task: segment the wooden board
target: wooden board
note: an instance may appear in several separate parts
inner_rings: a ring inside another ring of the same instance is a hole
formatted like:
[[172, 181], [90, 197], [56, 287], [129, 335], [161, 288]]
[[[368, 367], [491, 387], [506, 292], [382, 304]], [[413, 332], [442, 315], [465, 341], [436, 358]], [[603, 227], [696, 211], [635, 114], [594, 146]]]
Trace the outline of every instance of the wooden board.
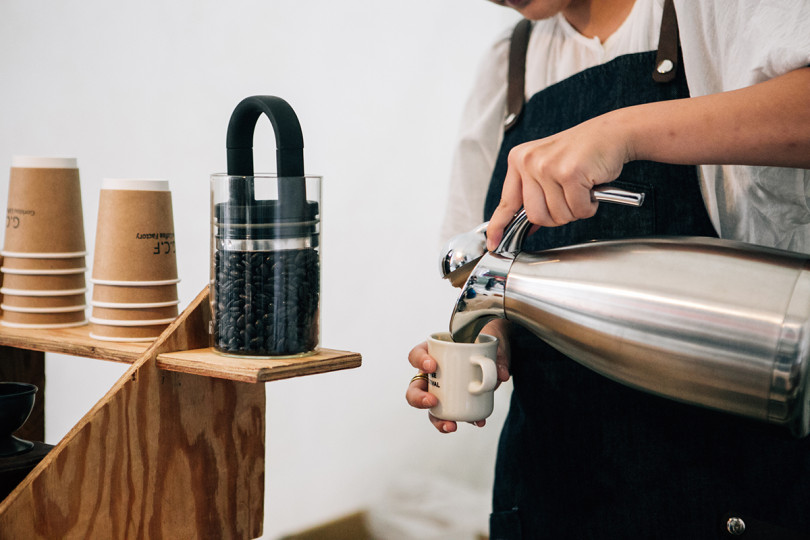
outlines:
[[132, 363], [141, 358], [146, 350], [153, 343], [126, 343], [99, 341], [89, 337], [89, 326], [85, 325], [73, 328], [38, 330], [9, 328], [0, 326], [0, 346], [11, 347], [64, 354], [127, 363]]
[[326, 349], [321, 349], [315, 354], [308, 356], [283, 358], [249, 357], [233, 357], [220, 355], [210, 348], [164, 353], [157, 356], [157, 365], [161, 369], [229, 379], [243, 382], [258, 383], [358, 367], [361, 365], [361, 355], [356, 353]]
[[[243, 382], [260, 383], [301, 376], [359, 367], [362, 360], [360, 354], [351, 352], [328, 349], [320, 349], [315, 355], [287, 358], [235, 357], [218, 354], [208, 346], [208, 334], [200, 336], [199, 344], [207, 346], [194, 349], [160, 353], [157, 357], [157, 367], [165, 370], [226, 379]], [[0, 346], [5, 345], [7, 351], [15, 351], [12, 355], [36, 354], [18, 350], [13, 347], [128, 363], [133, 363], [140, 359], [150, 344], [136, 343], [121, 343], [101, 341], [91, 338], [87, 326], [71, 328], [44, 330], [23, 330], [0, 327]], [[199, 308], [211, 312], [207, 305]], [[26, 361], [16, 360], [16, 365]]]
[[141, 538], [254, 538], [261, 535], [264, 493], [265, 386], [160, 370], [155, 363], [158, 354], [206, 346], [209, 317], [207, 287], [158, 340], [150, 347], [48, 455], [0, 505], [0, 539]]

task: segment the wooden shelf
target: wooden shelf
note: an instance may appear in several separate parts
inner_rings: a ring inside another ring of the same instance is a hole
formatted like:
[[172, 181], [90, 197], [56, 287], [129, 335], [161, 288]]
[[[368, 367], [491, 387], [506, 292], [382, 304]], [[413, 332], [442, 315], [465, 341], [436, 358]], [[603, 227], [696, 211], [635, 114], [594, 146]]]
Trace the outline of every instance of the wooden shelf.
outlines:
[[210, 310], [206, 287], [164, 332], [152, 343], [114, 343], [89, 338], [89, 327], [47, 330], [22, 330], [0, 326], [1, 361], [11, 366], [32, 365], [37, 356], [41, 372], [44, 351], [125, 363], [131, 365], [106, 394], [0, 504], [0, 538], [214, 538], [252, 539], [261, 535], [263, 518], [266, 395], [264, 382], [361, 366], [360, 354], [324, 349], [313, 355], [294, 358], [237, 358], [220, 355], [207, 347]]
[[[157, 367], [164, 370], [253, 383], [261, 383], [295, 377], [360, 367], [362, 357], [356, 353], [327, 349], [322, 349], [316, 354], [308, 356], [289, 358], [234, 357], [218, 354], [211, 347], [191, 350], [159, 354], [157, 358]], [[0, 346], [63, 354], [131, 364], [140, 358], [152, 343], [122, 343], [97, 340], [89, 337], [89, 327], [85, 325], [73, 328], [40, 330], [24, 330], [0, 326]]]
[[253, 383], [261, 383], [295, 377], [345, 369], [355, 368], [361, 366], [361, 356], [356, 353], [326, 349], [319, 350], [317, 354], [302, 357], [280, 358], [253, 358], [224, 356], [215, 352], [211, 347], [186, 351], [158, 354], [157, 359], [157, 367], [165, 370]]
[[151, 343], [124, 343], [100, 341], [89, 337], [89, 329], [88, 325], [72, 328], [39, 330], [19, 329], [0, 326], [0, 345], [22, 349], [56, 353], [132, 364], [145, 353]]

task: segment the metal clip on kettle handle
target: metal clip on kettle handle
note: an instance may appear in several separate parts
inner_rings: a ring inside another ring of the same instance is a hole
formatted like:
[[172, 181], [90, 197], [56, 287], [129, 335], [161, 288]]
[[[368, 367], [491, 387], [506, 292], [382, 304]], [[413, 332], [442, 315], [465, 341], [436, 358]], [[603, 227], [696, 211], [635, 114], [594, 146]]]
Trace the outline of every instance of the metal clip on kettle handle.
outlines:
[[[494, 253], [502, 254], [519, 252], [531, 225], [526, 214], [525, 208], [521, 208], [506, 227], [501, 241]], [[607, 202], [629, 206], [640, 207], [644, 202], [645, 194], [633, 192], [607, 186], [598, 186], [592, 190], [592, 200], [599, 202]]]

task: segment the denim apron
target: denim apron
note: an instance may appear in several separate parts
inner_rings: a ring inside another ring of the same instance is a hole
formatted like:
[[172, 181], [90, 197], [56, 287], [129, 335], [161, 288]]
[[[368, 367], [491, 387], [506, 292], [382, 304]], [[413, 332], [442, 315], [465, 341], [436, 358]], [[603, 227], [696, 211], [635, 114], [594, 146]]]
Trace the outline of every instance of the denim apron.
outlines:
[[[678, 539], [731, 538], [744, 524], [744, 538], [810, 538], [810, 439], [798, 440], [776, 427], [671, 401], [623, 386], [577, 364], [522, 328], [516, 328], [512, 343], [513, 394], [498, 448], [490, 530], [490, 539]], [[650, 76], [656, 63], [656, 51], [623, 56], [579, 73], [532, 96], [513, 125], [505, 134], [486, 199], [485, 220], [490, 218], [500, 199], [509, 150], [519, 143], [546, 137], [613, 109], [644, 103], [689, 96], [683, 69], [678, 61], [674, 79], [667, 83], [654, 82]], [[527, 238], [523, 250], [536, 251], [598, 239], [654, 235], [716, 236], [703, 203], [695, 167], [638, 161], [626, 164], [620, 177], [611, 185], [647, 194], [641, 209], [601, 203], [595, 217], [555, 228], [544, 228]]]

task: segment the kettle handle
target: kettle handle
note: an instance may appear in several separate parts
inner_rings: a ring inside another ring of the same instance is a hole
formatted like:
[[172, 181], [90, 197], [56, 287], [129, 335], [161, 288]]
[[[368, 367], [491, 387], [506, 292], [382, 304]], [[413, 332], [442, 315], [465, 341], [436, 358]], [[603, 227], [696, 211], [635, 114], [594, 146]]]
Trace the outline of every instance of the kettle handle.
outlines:
[[[525, 208], [521, 208], [519, 212], [515, 214], [510, 222], [505, 228], [503, 238], [493, 253], [515, 253], [520, 251], [531, 224], [527, 218]], [[608, 202], [630, 206], [639, 207], [644, 203], [645, 193], [638, 193], [611, 187], [607, 185], [595, 187], [592, 191], [592, 200], [599, 202]]]

